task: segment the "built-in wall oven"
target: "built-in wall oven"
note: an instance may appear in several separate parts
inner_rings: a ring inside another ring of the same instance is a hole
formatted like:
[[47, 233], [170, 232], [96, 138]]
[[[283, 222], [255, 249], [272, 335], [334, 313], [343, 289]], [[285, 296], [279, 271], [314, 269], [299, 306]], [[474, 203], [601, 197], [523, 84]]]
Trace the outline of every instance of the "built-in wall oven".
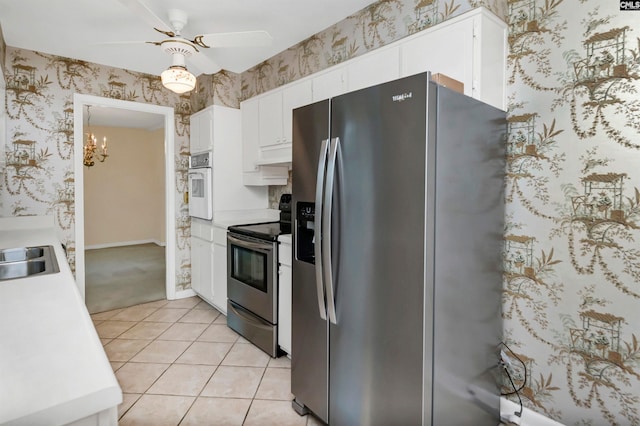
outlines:
[[212, 168], [211, 170], [212, 160], [212, 151], [190, 155], [188, 175], [189, 191], [188, 204], [190, 216], [207, 220], [212, 220], [213, 216], [213, 200], [212, 202], [213, 191]]
[[[281, 221], [257, 224], [234, 226], [230, 227], [227, 236], [227, 325], [274, 358], [278, 355], [278, 267], [278, 235], [291, 233], [290, 210], [283, 213], [283, 203], [281, 199]], [[285, 194], [283, 199], [288, 200], [285, 208], [290, 209], [290, 194]]]

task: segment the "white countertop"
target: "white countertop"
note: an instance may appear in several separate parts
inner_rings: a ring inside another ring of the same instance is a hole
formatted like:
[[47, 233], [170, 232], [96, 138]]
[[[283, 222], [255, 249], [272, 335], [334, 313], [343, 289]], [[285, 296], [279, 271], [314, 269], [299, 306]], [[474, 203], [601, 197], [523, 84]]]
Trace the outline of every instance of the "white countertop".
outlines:
[[122, 393], [76, 285], [50, 218], [0, 218], [0, 247], [5, 248], [47, 245], [54, 245], [60, 273], [0, 281], [0, 424], [23, 425], [41, 425], [66, 424], [118, 405], [122, 400]]
[[214, 216], [212, 221], [214, 226], [225, 229], [231, 226], [267, 222], [279, 221], [280, 211], [276, 209], [258, 209], [256, 210], [244, 210], [222, 211], [218, 211], [214, 212]]
[[278, 237], [278, 241], [285, 244], [292, 244], [292, 235], [290, 234], [283, 234]]

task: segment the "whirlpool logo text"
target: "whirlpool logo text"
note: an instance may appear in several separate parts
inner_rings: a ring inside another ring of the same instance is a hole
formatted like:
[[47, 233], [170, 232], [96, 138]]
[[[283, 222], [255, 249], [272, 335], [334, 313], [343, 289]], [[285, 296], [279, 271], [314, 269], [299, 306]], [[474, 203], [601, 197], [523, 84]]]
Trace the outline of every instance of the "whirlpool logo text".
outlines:
[[401, 102], [407, 99], [413, 98], [412, 97], [412, 92], [407, 92], [409, 93], [405, 93], [397, 95], [392, 96], [392, 100], [395, 102]]

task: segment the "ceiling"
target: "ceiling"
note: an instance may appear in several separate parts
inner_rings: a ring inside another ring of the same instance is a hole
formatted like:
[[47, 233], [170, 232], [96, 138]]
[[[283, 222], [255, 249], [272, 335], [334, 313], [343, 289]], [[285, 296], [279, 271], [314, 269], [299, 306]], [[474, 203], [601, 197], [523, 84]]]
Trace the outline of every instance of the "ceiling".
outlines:
[[[168, 9], [179, 8], [188, 14], [188, 21], [181, 33], [188, 40], [200, 34], [257, 30], [266, 30], [273, 38], [271, 45], [263, 47], [221, 48], [202, 49], [197, 55], [205, 55], [224, 69], [240, 73], [366, 7], [373, 0], [129, 0], [0, 0], [0, 23], [7, 45], [151, 74], [158, 75], [171, 64], [171, 57], [156, 46], [143, 41], [161, 41], [167, 37], [152, 28], [159, 18], [169, 25]], [[206, 72], [187, 59], [187, 67], [196, 75]]]

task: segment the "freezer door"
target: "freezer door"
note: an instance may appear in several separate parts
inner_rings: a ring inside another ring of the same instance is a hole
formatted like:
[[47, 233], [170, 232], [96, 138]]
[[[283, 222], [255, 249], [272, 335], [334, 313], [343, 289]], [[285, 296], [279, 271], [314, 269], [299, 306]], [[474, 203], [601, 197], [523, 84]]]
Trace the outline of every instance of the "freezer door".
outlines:
[[423, 409], [423, 373], [423, 352], [424, 316], [432, 313], [424, 311], [425, 253], [425, 174], [427, 118], [427, 74], [422, 74], [332, 98], [331, 139], [338, 142], [333, 205], [332, 266], [336, 313], [335, 324], [330, 323], [330, 393], [329, 416], [331, 425], [418, 425], [422, 423]]
[[302, 410], [308, 409], [325, 422], [328, 422], [328, 327], [327, 320], [322, 318], [320, 310], [324, 310], [324, 291], [321, 282], [319, 294], [316, 278], [315, 245], [321, 241], [314, 231], [315, 224], [314, 217], [319, 219], [319, 213], [315, 211], [318, 164], [322, 159], [321, 147], [326, 147], [326, 141], [329, 136], [329, 100], [293, 110], [293, 138], [292, 195], [294, 220], [293, 233], [292, 296], [292, 367], [291, 390], [295, 397], [294, 405]]

